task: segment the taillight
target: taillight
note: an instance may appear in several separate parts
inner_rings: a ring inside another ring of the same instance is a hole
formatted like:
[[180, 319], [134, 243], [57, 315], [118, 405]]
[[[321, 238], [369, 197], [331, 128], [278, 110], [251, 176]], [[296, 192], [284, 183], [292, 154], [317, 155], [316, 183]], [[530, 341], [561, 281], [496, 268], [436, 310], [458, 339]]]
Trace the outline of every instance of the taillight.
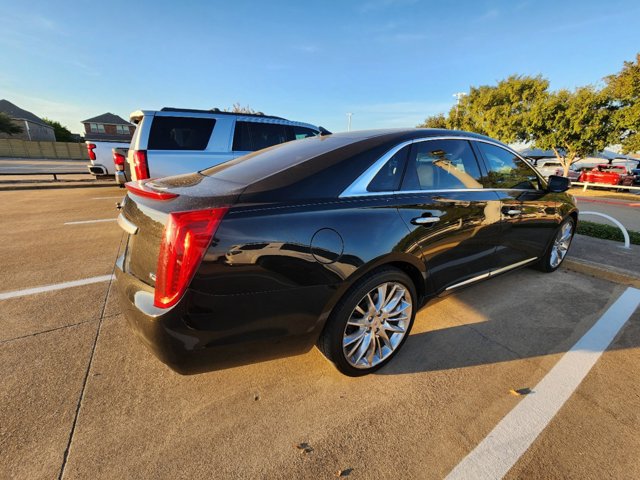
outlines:
[[124, 166], [125, 160], [125, 156], [120, 153], [114, 151], [113, 153], [113, 157], [114, 165], [118, 167], [119, 166], [120, 167]]
[[147, 154], [146, 150], [135, 150], [133, 154], [133, 161], [135, 177], [138, 180], [146, 179], [149, 178], [149, 172], [147, 160]]
[[96, 145], [91, 143], [87, 144], [86, 144], [89, 157], [92, 160], [96, 160], [96, 155], [94, 151], [92, 150], [96, 148]]
[[175, 198], [179, 196], [178, 194], [154, 189], [148, 186], [147, 187], [147, 182], [135, 181], [125, 183], [125, 187], [132, 193], [143, 197], [150, 198], [156, 200], [167, 200]]
[[216, 230], [228, 208], [223, 207], [212, 209], [171, 213], [164, 229], [157, 266], [154, 305], [160, 308], [167, 308], [176, 304], [184, 293], [202, 259], [204, 254], [210, 243]]

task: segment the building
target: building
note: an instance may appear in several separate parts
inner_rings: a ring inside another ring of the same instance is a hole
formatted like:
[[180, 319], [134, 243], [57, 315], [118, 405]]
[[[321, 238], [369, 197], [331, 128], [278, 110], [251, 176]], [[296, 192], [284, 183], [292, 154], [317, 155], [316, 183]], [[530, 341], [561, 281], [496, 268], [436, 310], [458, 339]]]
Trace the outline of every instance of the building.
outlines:
[[0, 133], [0, 138], [5, 138], [20, 139], [30, 141], [56, 141], [53, 127], [47, 124], [40, 118], [28, 111], [22, 109], [3, 98], [0, 102], [0, 111], [6, 114], [12, 119], [13, 123], [22, 128], [22, 132], [15, 134]]
[[104, 113], [104, 114], [82, 121], [85, 129], [85, 139], [89, 141], [113, 141], [130, 142], [136, 126], [128, 122], [117, 115], [110, 113]]

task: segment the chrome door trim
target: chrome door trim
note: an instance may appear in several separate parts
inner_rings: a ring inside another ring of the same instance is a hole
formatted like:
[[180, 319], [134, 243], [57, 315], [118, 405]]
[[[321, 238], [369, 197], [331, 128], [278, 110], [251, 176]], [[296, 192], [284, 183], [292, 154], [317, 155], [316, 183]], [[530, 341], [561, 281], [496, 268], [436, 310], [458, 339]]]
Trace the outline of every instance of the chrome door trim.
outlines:
[[406, 146], [417, 143], [440, 140], [460, 140], [481, 142], [493, 145], [506, 150], [526, 162], [522, 156], [508, 147], [497, 142], [486, 139], [467, 136], [462, 136], [448, 135], [446, 136], [438, 136], [418, 138], [403, 142], [395, 146], [377, 160], [368, 168], [350, 185], [339, 195], [339, 198], [354, 197], [379, 196], [395, 194], [407, 194], [441, 192], [493, 191], [519, 191], [538, 192], [541, 190], [531, 189], [491, 189], [487, 188], [473, 189], [446, 189], [430, 190], [394, 191], [372, 192], [367, 191], [368, 186], [384, 165], [399, 151]]
[[492, 277], [532, 262], [538, 259], [538, 257], [534, 257], [515, 263], [487, 273], [485, 273], [450, 286], [445, 289], [447, 291], [484, 279]]

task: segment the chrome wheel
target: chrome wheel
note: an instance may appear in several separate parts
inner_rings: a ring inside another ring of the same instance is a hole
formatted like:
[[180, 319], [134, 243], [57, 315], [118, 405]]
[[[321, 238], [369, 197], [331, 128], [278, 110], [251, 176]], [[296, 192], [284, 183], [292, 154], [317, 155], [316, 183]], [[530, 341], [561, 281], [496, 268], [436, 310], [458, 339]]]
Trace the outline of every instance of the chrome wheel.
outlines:
[[561, 228], [556, 235], [550, 254], [550, 266], [554, 268], [558, 267], [566, 255], [572, 239], [573, 231], [573, 221], [567, 221]]
[[345, 358], [351, 366], [360, 369], [366, 369], [377, 365], [390, 356], [401, 343], [409, 327], [412, 316], [412, 299], [411, 294], [407, 288], [399, 282], [385, 282], [376, 287], [364, 296], [352, 312], [344, 329], [342, 345]]

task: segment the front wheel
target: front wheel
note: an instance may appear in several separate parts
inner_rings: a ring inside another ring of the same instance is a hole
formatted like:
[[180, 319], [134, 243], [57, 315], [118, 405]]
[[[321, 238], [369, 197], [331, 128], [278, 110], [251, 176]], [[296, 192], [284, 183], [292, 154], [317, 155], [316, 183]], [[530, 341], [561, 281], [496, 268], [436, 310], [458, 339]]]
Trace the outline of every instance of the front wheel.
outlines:
[[568, 251], [575, 232], [575, 220], [571, 217], [567, 217], [560, 226], [557, 231], [553, 241], [545, 254], [540, 260], [536, 266], [540, 270], [544, 272], [552, 272], [558, 269], [562, 263]]
[[417, 298], [415, 286], [410, 278], [403, 272], [394, 268], [386, 268], [377, 271], [363, 278], [348, 291], [333, 311], [318, 341], [318, 347], [327, 358], [344, 374], [351, 376], [361, 376], [376, 371], [390, 361], [400, 348], [409, 334], [417, 310]]

